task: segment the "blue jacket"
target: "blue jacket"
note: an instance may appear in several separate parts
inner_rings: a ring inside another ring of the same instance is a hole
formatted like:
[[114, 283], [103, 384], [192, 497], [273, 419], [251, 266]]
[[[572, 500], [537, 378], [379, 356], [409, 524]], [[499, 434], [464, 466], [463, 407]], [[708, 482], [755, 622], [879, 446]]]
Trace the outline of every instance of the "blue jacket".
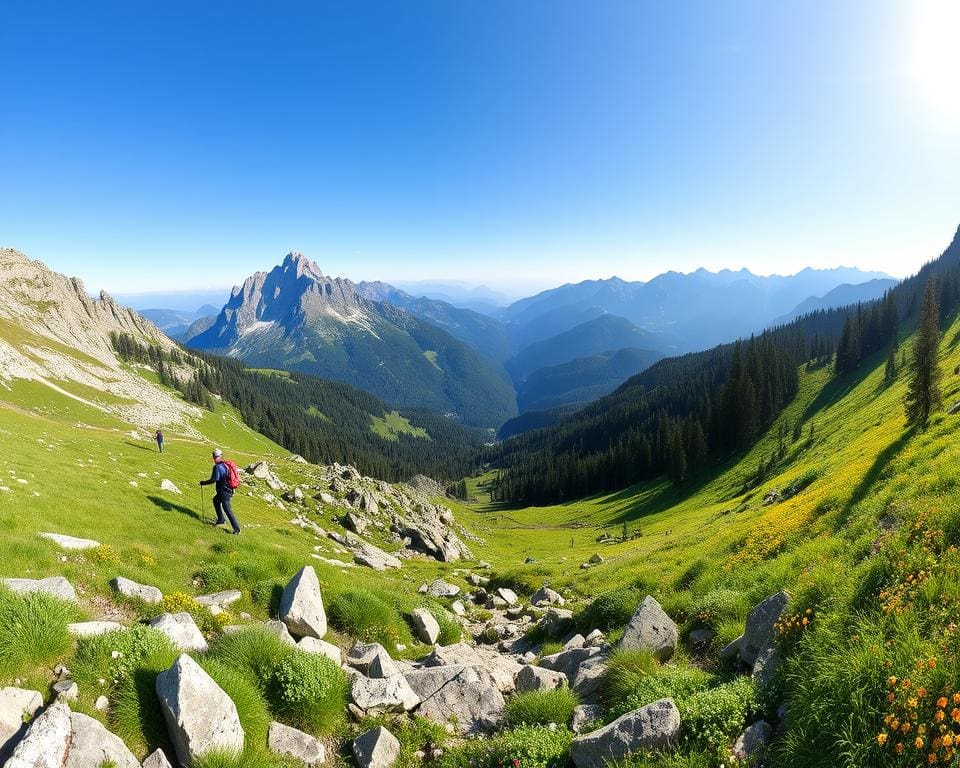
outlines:
[[217, 493], [233, 493], [233, 489], [229, 488], [228, 481], [228, 471], [226, 466], [222, 461], [218, 461], [214, 464], [210, 479], [205, 481], [201, 481], [201, 485], [207, 485], [216, 484]]

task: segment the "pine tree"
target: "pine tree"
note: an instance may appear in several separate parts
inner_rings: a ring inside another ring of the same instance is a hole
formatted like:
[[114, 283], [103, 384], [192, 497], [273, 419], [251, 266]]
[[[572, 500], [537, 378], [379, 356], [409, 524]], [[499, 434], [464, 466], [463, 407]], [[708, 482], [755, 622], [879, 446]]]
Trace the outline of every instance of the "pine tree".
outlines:
[[886, 386], [890, 386], [895, 380], [897, 373], [895, 351], [893, 347], [891, 347], [886, 363], [884, 378], [884, 382]]
[[940, 387], [941, 373], [939, 365], [938, 352], [940, 336], [939, 319], [939, 298], [937, 288], [933, 280], [929, 278], [924, 291], [913, 354], [910, 362], [908, 389], [905, 400], [906, 415], [909, 423], [925, 428], [932, 412], [942, 404], [942, 395]]
[[676, 485], [680, 485], [686, 477], [687, 472], [686, 457], [682, 437], [680, 430], [675, 428], [673, 431], [669, 457], [668, 472], [671, 481]]

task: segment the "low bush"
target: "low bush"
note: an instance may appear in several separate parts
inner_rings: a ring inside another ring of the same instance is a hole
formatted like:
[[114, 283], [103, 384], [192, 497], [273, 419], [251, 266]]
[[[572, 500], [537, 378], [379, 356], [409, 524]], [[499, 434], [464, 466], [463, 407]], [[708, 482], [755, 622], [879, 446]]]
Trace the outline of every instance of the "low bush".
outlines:
[[565, 768], [569, 761], [569, 750], [573, 735], [567, 728], [550, 729], [544, 726], [525, 726], [503, 732], [486, 739], [470, 739], [447, 751], [435, 764], [439, 768], [505, 768], [509, 766], [519, 766], [523, 768]]
[[[115, 688], [120, 682], [125, 680], [148, 659], [159, 661], [169, 660], [171, 665], [178, 653], [164, 633], [145, 625], [138, 624], [120, 631], [79, 639], [71, 666], [73, 678], [81, 689], [91, 691], [101, 688], [100, 680], [105, 680], [109, 689]], [[108, 698], [111, 690], [105, 690]]]
[[0, 678], [16, 677], [39, 665], [51, 662], [71, 649], [72, 640], [67, 630], [68, 624], [78, 618], [76, 606], [43, 593], [36, 593], [21, 595], [0, 589]]
[[742, 592], [730, 589], [718, 588], [706, 593], [702, 596], [694, 599], [690, 608], [690, 629], [705, 628], [716, 629], [726, 622], [735, 621], [742, 626], [750, 607], [748, 600]]
[[618, 649], [611, 654], [601, 687], [604, 699], [608, 702], [620, 701], [626, 699], [643, 683], [642, 681], [658, 672], [661, 665], [649, 650], [628, 650]]
[[302, 768], [302, 762], [270, 753], [264, 749], [249, 749], [241, 753], [217, 751], [208, 752], [195, 758], [193, 762], [193, 768]]
[[394, 715], [380, 715], [373, 717], [366, 717], [350, 735], [355, 736], [381, 726], [385, 727], [400, 741], [400, 753], [394, 768], [419, 768], [424, 761], [414, 753], [421, 750], [427, 752], [444, 746], [450, 736], [444, 725], [416, 716], [398, 718]]
[[255, 625], [241, 631], [225, 635], [212, 645], [209, 656], [228, 667], [245, 672], [258, 686], [262, 691], [267, 691], [277, 666], [281, 660], [297, 652], [296, 648], [286, 643], [278, 636], [260, 625]]
[[627, 624], [644, 596], [640, 591], [633, 587], [620, 587], [600, 594], [589, 603], [575, 618], [576, 623], [581, 631], [586, 632], [598, 629], [605, 632], [617, 628], [622, 627]]
[[241, 580], [232, 568], [224, 564], [218, 563], [206, 564], [193, 574], [194, 579], [202, 590], [210, 592], [216, 592], [240, 588]]
[[278, 715], [286, 722], [293, 726], [317, 735], [327, 735], [342, 722], [346, 706], [348, 689], [347, 678], [339, 666], [327, 657], [297, 651], [281, 659], [275, 668], [269, 688], [271, 701]]
[[250, 590], [250, 595], [252, 603], [265, 611], [272, 616], [277, 615], [282, 594], [285, 585], [279, 581], [274, 579], [264, 579], [254, 583]]
[[753, 681], [748, 677], [739, 677], [730, 682], [695, 693], [678, 703], [685, 741], [692, 747], [717, 756], [721, 761], [729, 752], [730, 746], [744, 727], [748, 716], [755, 706]]
[[567, 688], [553, 690], [533, 691], [516, 694], [507, 701], [504, 716], [504, 723], [510, 727], [556, 724], [563, 727], [569, 724], [575, 707], [580, 703], [576, 694]]
[[611, 721], [622, 714], [637, 709], [662, 698], [671, 698], [678, 702], [700, 691], [706, 690], [714, 680], [713, 676], [692, 666], [676, 663], [663, 666], [653, 672], [645, 671], [644, 664], [636, 654], [643, 652], [630, 651], [623, 654], [626, 660], [618, 664], [611, 663], [604, 677], [602, 690], [607, 708], [607, 720]]
[[170, 749], [165, 720], [156, 693], [156, 679], [158, 674], [171, 666], [179, 654], [169, 643], [165, 646], [148, 641], [145, 645], [143, 654], [136, 664], [131, 665], [129, 673], [115, 681], [111, 723], [113, 731], [135, 752], [146, 753], [161, 747]]
[[338, 629], [364, 642], [379, 642], [392, 652], [398, 643], [408, 645], [412, 644], [412, 638], [409, 628], [396, 608], [369, 590], [353, 590], [335, 595], [328, 607], [328, 614], [331, 624]]

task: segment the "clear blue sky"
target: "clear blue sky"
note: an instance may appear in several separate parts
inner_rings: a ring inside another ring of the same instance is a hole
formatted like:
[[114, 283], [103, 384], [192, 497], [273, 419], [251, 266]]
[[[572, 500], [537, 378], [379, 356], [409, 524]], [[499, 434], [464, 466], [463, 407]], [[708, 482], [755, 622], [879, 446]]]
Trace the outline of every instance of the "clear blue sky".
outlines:
[[314, 258], [325, 272], [360, 279], [454, 278], [499, 285], [517, 280], [541, 285], [614, 274], [641, 280], [664, 270], [747, 266], [764, 274], [843, 263], [905, 274], [946, 246], [960, 220], [960, 3], [909, 1], [704, 2], [455, 0], [363, 3], [118, 2], [48, 3], [30, 1], [0, 7], [0, 241], [111, 292], [229, 286], [296, 249]]

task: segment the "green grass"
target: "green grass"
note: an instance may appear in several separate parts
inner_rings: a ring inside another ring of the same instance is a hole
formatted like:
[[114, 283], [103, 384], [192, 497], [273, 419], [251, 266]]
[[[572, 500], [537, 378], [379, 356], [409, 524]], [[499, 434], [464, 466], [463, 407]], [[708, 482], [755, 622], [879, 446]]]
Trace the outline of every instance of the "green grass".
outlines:
[[327, 606], [330, 623], [339, 630], [363, 642], [378, 642], [390, 651], [395, 651], [397, 644], [409, 645], [412, 641], [410, 630], [397, 608], [374, 592], [367, 590], [352, 590], [336, 594]]
[[12, 678], [28, 673], [41, 664], [50, 664], [69, 650], [72, 644], [66, 625], [78, 618], [77, 608], [69, 603], [38, 593], [23, 595], [15, 594], [0, 588], [0, 678]]
[[345, 673], [337, 664], [325, 656], [298, 651], [280, 659], [273, 672], [269, 687], [271, 699], [278, 714], [288, 724], [316, 735], [327, 735], [342, 723], [345, 713], [349, 687]]
[[563, 768], [569, 764], [569, 749], [573, 736], [569, 730], [562, 728], [551, 730], [543, 726], [523, 726], [483, 739], [470, 739], [453, 748], [448, 749], [436, 764], [438, 768], [503, 768], [517, 764], [523, 768]]
[[504, 717], [505, 724], [509, 727], [555, 724], [565, 728], [570, 722], [575, 707], [580, 703], [578, 696], [566, 687], [554, 690], [530, 691], [516, 694], [507, 701]]
[[400, 435], [408, 435], [415, 438], [430, 439], [429, 435], [424, 428], [413, 426], [408, 419], [396, 411], [389, 411], [382, 417], [371, 416], [372, 424], [371, 428], [373, 432], [386, 440], [394, 442], [399, 440]]

